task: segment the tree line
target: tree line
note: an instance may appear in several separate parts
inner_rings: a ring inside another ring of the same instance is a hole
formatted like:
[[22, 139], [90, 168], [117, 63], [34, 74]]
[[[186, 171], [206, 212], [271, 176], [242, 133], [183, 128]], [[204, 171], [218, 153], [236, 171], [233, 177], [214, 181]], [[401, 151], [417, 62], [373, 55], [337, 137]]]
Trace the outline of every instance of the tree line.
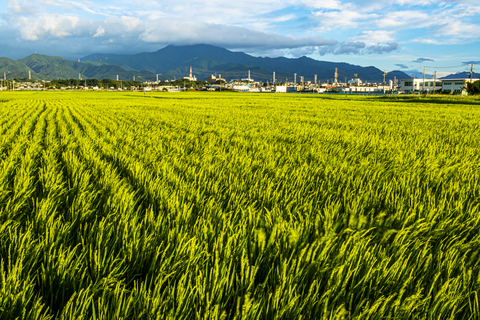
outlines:
[[467, 83], [466, 88], [469, 95], [476, 95], [480, 94], [480, 81], [477, 81], [473, 82]]

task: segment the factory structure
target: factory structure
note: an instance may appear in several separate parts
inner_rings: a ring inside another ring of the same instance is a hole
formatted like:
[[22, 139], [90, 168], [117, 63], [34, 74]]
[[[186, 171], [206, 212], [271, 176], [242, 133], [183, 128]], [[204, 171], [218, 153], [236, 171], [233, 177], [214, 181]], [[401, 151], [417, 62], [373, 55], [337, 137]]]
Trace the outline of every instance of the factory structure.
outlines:
[[[447, 79], [436, 79], [436, 75], [431, 79], [425, 79], [425, 72], [423, 78], [396, 79], [385, 81], [386, 72], [383, 73], [383, 83], [364, 83], [355, 73], [355, 79], [346, 79], [341, 83], [338, 78], [338, 68], [336, 68], [330, 81], [322, 82], [317, 82], [317, 74], [314, 75], [314, 81], [306, 81], [304, 76], [298, 75], [299, 82], [297, 84], [297, 73], [293, 73], [293, 82], [284, 81], [279, 82], [274, 71], [270, 82], [255, 81], [251, 76], [249, 69], [245, 78], [233, 79], [227, 82], [221, 75], [212, 75], [208, 77], [206, 84], [201, 81], [200, 87], [195, 86], [195, 90], [206, 90], [213, 91], [225, 89], [243, 92], [309, 93], [326, 93], [330, 92], [343, 93], [374, 94], [397, 93], [443, 93], [466, 94], [467, 83], [480, 80], [473, 77], [473, 65], [469, 78]], [[183, 87], [179, 85], [178, 80], [164, 81], [158, 81], [158, 74], [155, 82], [144, 82], [142, 86], [129, 88], [121, 86], [120, 90], [169, 91], [180, 91], [187, 90], [184, 83]], [[40, 84], [8, 82], [4, 72], [4, 78], [0, 85], [0, 90], [23, 90], [45, 88], [45, 81]], [[197, 82], [197, 78], [193, 73], [193, 69], [190, 65], [190, 71], [188, 76], [183, 77], [182, 81], [190, 81]], [[93, 90], [110, 90], [114, 88], [106, 88], [92, 87]], [[88, 89], [86, 84], [81, 89]], [[64, 88], [67, 90], [79, 88]], [[117, 81], [121, 81], [117, 74]], [[31, 75], [29, 71], [29, 79]]]
[[185, 77], [182, 79], [192, 81], [197, 81], [197, 78], [196, 77], [192, 75], [192, 66], [190, 66], [190, 72], [188, 77]]

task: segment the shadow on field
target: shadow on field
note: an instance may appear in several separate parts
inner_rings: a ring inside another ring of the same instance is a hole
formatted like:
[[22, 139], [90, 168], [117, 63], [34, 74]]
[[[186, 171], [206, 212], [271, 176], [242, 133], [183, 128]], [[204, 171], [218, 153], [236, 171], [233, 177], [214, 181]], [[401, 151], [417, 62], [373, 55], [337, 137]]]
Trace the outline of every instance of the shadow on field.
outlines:
[[413, 96], [415, 97], [409, 96], [383, 96], [377, 98], [382, 101], [395, 102], [421, 103], [424, 104], [428, 103], [433, 104], [451, 104], [472, 105], [476, 105], [480, 106], [480, 99], [475, 98], [453, 97], [444, 97], [446, 96], [438, 97], [423, 97]]

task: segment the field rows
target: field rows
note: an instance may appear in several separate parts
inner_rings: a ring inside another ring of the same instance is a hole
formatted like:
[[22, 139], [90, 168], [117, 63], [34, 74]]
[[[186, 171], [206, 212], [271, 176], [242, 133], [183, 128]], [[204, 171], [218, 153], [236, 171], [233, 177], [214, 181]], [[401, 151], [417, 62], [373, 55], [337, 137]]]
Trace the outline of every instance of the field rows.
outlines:
[[136, 96], [131, 94], [9, 93], [0, 104], [0, 319], [63, 319], [90, 318], [109, 319], [193, 319], [375, 319], [398, 318], [433, 319], [474, 319], [480, 316], [480, 164], [480, 109], [476, 103], [442, 103], [382, 99], [276, 95], [192, 94]]

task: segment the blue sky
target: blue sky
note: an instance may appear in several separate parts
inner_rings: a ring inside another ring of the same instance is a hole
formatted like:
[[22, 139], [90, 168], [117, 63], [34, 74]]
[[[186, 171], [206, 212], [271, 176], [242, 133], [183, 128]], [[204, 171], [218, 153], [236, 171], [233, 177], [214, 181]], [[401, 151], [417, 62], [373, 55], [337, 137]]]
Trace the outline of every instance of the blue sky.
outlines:
[[148, 51], [155, 51], [169, 44], [179, 45], [204, 43], [221, 46], [236, 51], [243, 51], [256, 56], [275, 56], [299, 57], [304, 55], [319, 60], [346, 62], [363, 66], [375, 66], [386, 71], [399, 70], [410, 72], [421, 71], [425, 65], [428, 74], [436, 71], [441, 75], [468, 70], [468, 63], [477, 63], [474, 69], [477, 73], [480, 69], [480, 0], [456, 0], [450, 1], [428, 0], [393, 0], [386, 3], [370, 0], [289, 0], [280, 2], [267, 0], [229, 2], [224, 0], [196, 1], [165, 1], [161, 0], [137, 1], [12, 0], [0, 0], [0, 56], [18, 59], [35, 52], [62, 57], [75, 60], [92, 53], [131, 54]]

